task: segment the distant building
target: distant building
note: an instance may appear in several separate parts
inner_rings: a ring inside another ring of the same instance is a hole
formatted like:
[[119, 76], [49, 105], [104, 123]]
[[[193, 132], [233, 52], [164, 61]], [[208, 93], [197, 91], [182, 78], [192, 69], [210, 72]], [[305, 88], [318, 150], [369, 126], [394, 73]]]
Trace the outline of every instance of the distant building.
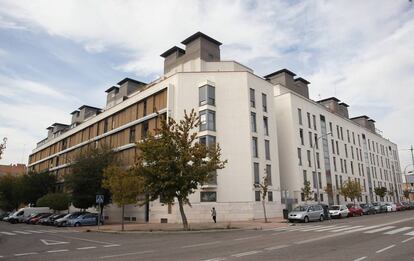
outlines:
[[27, 168], [25, 164], [12, 164], [8, 165], [0, 165], [0, 177], [7, 174], [16, 175], [22, 175], [26, 173], [27, 172]]

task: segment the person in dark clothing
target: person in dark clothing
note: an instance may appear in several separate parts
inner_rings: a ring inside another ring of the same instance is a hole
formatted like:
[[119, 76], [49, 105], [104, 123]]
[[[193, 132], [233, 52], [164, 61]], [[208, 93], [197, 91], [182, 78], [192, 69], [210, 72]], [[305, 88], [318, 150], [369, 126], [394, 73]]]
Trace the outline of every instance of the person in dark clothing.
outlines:
[[216, 222], [216, 211], [214, 206], [211, 211], [211, 215], [214, 222], [215, 224]]

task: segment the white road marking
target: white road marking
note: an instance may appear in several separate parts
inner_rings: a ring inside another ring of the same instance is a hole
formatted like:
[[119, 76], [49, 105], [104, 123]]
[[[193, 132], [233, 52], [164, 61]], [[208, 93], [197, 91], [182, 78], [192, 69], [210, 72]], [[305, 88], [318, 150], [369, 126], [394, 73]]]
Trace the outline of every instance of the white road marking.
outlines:
[[303, 229], [300, 231], [310, 231], [314, 230], [321, 229], [324, 227], [325, 227], [327, 226], [318, 225], [316, 226], [311, 226]]
[[363, 227], [364, 226], [350, 226], [352, 227], [341, 228], [339, 229], [331, 230], [328, 232], [335, 232], [333, 233], [337, 232], [341, 232], [343, 231], [355, 229]]
[[363, 260], [367, 258], [367, 256], [366, 256], [353, 260], [355, 261], [359, 261]]
[[146, 251], [135, 252], [120, 254], [116, 255], [102, 256], [98, 258], [103, 259], [118, 257], [133, 255], [144, 254], [150, 253], [154, 253], [156, 251], [152, 250], [148, 250]]
[[63, 244], [67, 244], [70, 242], [58, 241], [54, 240], [50, 240], [40, 239], [41, 242], [46, 245], [56, 245]]
[[109, 245], [104, 245], [103, 247], [107, 248], [110, 247], [116, 247], [121, 245], [118, 244], [113, 244]]
[[289, 245], [278, 245], [280, 246], [269, 247], [264, 249], [269, 251], [285, 248], [291, 246]]
[[46, 252], [48, 253], [56, 253], [70, 251], [67, 249], [60, 249], [58, 250], [50, 250]]
[[197, 244], [183, 246], [180, 248], [189, 248], [203, 246], [217, 244], [221, 242], [222, 241], [212, 241], [214, 242], [209, 242]]
[[110, 242], [98, 241], [86, 239], [83, 238], [73, 237], [60, 235], [60, 237], [62, 237], [68, 239], [75, 239], [88, 242], [96, 243], [100, 244], [111, 245], [115, 243]]
[[233, 239], [237, 241], [238, 241], [251, 239], [256, 238], [262, 237], [260, 234], [259, 236], [254, 236], [241, 238]]
[[389, 249], [394, 247], [396, 245], [391, 245], [389, 246], [384, 248], [377, 251], [376, 252], [376, 253], [380, 253], [385, 251]]
[[386, 226], [384, 227], [383, 227], [376, 229], [364, 232], [365, 233], [370, 233], [368, 234], [375, 233], [387, 230], [394, 228], [396, 227], [394, 226]]
[[82, 247], [76, 249], [78, 250], [83, 250], [94, 249], [97, 247], [95, 246], [91, 246], [87, 247]]
[[240, 253], [231, 255], [231, 256], [236, 257], [241, 257], [245, 256], [252, 255], [262, 252], [263, 251], [256, 250], [258, 251], [252, 251]]
[[380, 225], [376, 225], [372, 226], [364, 227], [356, 229], [355, 229], [351, 231], [346, 231], [346, 233], [354, 232], [358, 232], [372, 229], [380, 227]]
[[414, 237], [412, 237], [407, 239], [406, 239], [400, 242], [404, 243], [414, 239]]
[[320, 232], [329, 230], [333, 229], [342, 228], [340, 227], [344, 227], [346, 226], [341, 226], [332, 225], [328, 226], [325, 226], [315, 230], [315, 231]]
[[36, 252], [27, 252], [29, 253], [24, 253], [14, 254], [14, 256], [21, 256], [34, 255], [39, 253]]
[[21, 231], [12, 231], [19, 234], [30, 234], [32, 233]]
[[219, 258], [216, 258], [204, 260], [202, 261], [222, 261], [227, 259], [225, 258], [217, 257]]
[[44, 232], [36, 230], [25, 230], [25, 231], [38, 234], [40, 233], [44, 233]]
[[398, 233], [404, 231], [412, 229], [412, 227], [404, 227], [397, 229], [386, 232], [383, 234], [388, 234], [390, 235]]
[[406, 233], [403, 235], [414, 236], [414, 231], [412, 231], [410, 232]]
[[1, 233], [7, 235], [17, 235], [15, 233], [7, 232], [0, 232]]
[[288, 227], [279, 227], [277, 228], [265, 229], [262, 231], [280, 231], [288, 229]]

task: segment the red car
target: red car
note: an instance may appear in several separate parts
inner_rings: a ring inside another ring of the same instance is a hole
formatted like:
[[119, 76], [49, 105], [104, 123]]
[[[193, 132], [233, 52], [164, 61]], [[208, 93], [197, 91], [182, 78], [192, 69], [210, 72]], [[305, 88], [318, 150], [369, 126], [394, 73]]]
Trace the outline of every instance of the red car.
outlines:
[[396, 203], [396, 211], [402, 211], [406, 209], [407, 208], [403, 205], [399, 203]]
[[349, 211], [348, 216], [349, 217], [362, 216], [363, 214], [363, 210], [360, 206], [355, 204], [356, 205], [352, 204], [348, 204], [347, 206]]
[[41, 218], [44, 218], [49, 216], [53, 214], [51, 213], [42, 213], [34, 217], [29, 220], [29, 224], [37, 224]]

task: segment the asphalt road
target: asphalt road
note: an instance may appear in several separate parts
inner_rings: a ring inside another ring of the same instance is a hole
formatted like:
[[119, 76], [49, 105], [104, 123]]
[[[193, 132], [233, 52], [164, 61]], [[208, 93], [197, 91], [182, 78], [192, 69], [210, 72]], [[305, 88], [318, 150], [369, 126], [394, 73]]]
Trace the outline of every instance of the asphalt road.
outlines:
[[414, 260], [414, 210], [404, 212], [384, 214], [305, 224], [299, 224], [283, 228], [260, 230], [244, 230], [203, 232], [143, 233], [110, 233], [78, 232], [73, 229], [17, 224], [13, 225], [8, 223], [0, 222], [0, 260], [159, 260], [208, 260], [212, 261], [225, 260], [345, 260]]

